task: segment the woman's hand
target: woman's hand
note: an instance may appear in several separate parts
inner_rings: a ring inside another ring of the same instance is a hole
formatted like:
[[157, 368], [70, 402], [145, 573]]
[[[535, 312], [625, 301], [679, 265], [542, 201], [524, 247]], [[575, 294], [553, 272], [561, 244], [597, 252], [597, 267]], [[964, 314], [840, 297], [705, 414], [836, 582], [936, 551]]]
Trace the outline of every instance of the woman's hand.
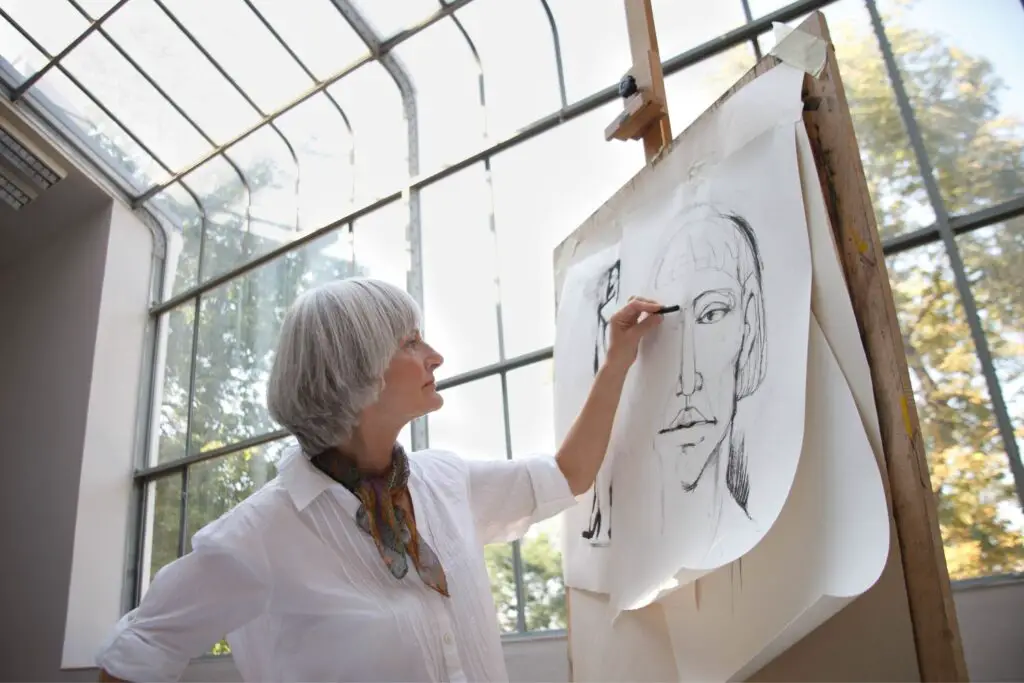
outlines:
[[663, 306], [657, 302], [641, 297], [630, 297], [628, 303], [611, 317], [608, 324], [609, 336], [609, 345], [606, 359], [607, 363], [614, 364], [623, 369], [628, 369], [636, 359], [640, 341], [648, 333], [660, 324], [662, 316], [655, 313]]

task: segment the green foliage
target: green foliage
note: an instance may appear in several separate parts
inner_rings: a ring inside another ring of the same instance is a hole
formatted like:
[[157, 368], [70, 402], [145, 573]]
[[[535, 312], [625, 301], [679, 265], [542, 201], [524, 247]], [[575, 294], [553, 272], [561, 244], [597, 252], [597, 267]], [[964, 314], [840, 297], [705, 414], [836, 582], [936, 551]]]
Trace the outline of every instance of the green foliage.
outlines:
[[[524, 601], [524, 613], [527, 631], [566, 628], [565, 598], [560, 551], [547, 533], [534, 529], [521, 543], [521, 558], [523, 571]], [[497, 612], [499, 627], [505, 632], [515, 632], [517, 628], [517, 601], [515, 586], [512, 546], [508, 544], [496, 544], [485, 547], [485, 559], [491, 579], [491, 589]]]

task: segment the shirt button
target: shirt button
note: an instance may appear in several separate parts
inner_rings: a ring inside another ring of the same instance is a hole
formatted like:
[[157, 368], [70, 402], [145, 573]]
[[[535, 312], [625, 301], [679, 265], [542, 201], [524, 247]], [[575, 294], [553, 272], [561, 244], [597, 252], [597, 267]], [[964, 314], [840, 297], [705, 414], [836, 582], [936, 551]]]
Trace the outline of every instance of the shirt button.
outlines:
[[450, 633], [446, 633], [443, 639], [445, 644], [447, 645], [451, 645], [453, 641], [453, 637]]

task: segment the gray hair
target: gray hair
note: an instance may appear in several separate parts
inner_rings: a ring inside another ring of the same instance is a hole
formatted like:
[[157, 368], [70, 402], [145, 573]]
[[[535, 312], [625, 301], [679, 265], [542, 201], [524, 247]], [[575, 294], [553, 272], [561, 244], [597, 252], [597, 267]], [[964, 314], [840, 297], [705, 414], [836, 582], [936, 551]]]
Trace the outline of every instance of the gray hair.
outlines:
[[269, 381], [267, 403], [271, 417], [295, 437], [303, 451], [310, 456], [341, 444], [351, 436], [362, 411], [377, 399], [383, 384], [383, 376], [402, 339], [420, 327], [420, 310], [415, 301], [402, 289], [383, 281], [366, 278], [351, 278], [325, 284], [302, 294], [291, 306], [285, 316]]

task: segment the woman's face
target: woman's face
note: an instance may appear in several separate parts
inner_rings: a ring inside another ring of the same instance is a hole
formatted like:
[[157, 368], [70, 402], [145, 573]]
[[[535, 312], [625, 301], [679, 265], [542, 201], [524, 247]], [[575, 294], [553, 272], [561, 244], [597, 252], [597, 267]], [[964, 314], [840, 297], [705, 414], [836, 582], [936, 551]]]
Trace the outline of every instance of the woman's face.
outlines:
[[443, 399], [437, 391], [433, 373], [443, 362], [442, 356], [423, 340], [418, 330], [414, 332], [402, 340], [384, 375], [385, 384], [377, 403], [386, 413], [407, 422], [440, 408], [443, 404]]

